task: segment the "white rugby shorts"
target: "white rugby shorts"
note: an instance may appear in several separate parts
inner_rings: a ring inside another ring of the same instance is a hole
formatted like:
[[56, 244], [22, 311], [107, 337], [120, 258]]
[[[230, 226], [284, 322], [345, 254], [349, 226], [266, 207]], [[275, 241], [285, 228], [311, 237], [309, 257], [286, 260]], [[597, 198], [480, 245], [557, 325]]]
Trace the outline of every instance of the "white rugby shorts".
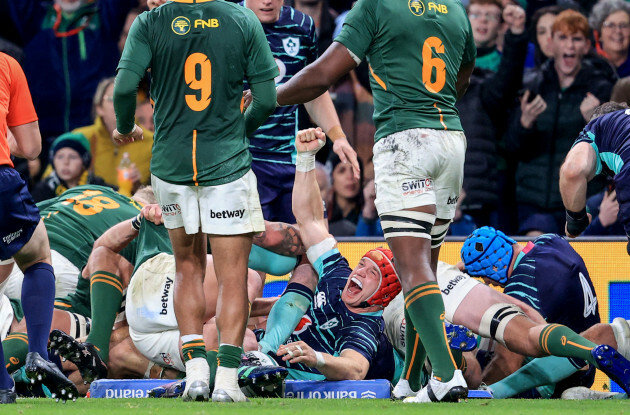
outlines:
[[168, 366], [185, 372], [185, 366], [181, 357], [179, 343], [180, 335], [174, 309], [173, 296], [175, 273], [175, 261], [173, 256], [165, 253], [161, 253], [143, 263], [134, 274], [127, 291], [126, 312], [130, 336], [136, 347], [142, 354], [150, 360], [163, 366]]
[[169, 229], [184, 227], [187, 234], [195, 234], [199, 232], [200, 226], [203, 233], [221, 235], [236, 235], [261, 232], [265, 230], [264, 221], [257, 188], [257, 181], [255, 175], [250, 169], [244, 176], [230, 183], [214, 186], [182, 186], [168, 183], [152, 175], [151, 180], [153, 189], [161, 208], [165, 226]]
[[466, 139], [463, 131], [446, 131], [430, 129], [409, 129], [382, 138], [374, 146], [373, 151], [374, 155], [373, 159], [375, 175], [376, 198], [375, 202], [379, 215], [420, 206], [436, 205], [436, 216], [440, 219], [453, 219], [463, 180], [463, 171], [466, 147]]

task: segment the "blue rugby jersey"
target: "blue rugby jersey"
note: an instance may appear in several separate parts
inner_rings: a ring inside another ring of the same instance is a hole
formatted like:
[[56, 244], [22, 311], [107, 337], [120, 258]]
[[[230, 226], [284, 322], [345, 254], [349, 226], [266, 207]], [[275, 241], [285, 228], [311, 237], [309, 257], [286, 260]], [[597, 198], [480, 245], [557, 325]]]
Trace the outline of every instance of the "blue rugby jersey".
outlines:
[[544, 234], [527, 244], [517, 259], [514, 269], [504, 289], [505, 293], [522, 301], [535, 309], [545, 318], [548, 323], [556, 323], [565, 325], [578, 333], [583, 331], [600, 321], [597, 301], [593, 285], [583, 260], [564, 238], [554, 234]]
[[[298, 72], [317, 58], [317, 41], [314, 22], [311, 17], [289, 7], [283, 5], [278, 22], [268, 24], [262, 24], [267, 40], [279, 69], [280, 74], [274, 79], [277, 86], [284, 84]], [[289, 164], [294, 164], [296, 156], [294, 142], [297, 132], [298, 110], [297, 105], [278, 107], [265, 123], [250, 138], [250, 150], [252, 154], [253, 160], [267, 162]], [[246, 83], [245, 90], [250, 87]]]
[[[315, 350], [337, 356], [345, 349], [350, 349], [362, 354], [370, 363], [370, 368], [367, 379], [392, 379], [394, 366], [393, 349], [384, 335], [384, 323], [381, 312], [356, 314], [350, 311], [342, 301], [341, 295], [351, 271], [347, 261], [336, 248], [324, 254], [313, 264], [320, 277], [314, 296], [313, 302], [287, 342], [304, 341]], [[315, 368], [310, 368], [302, 364], [290, 364], [277, 358], [278, 363], [286, 367], [316, 374], [321, 373]]]
[[619, 110], [599, 117], [588, 123], [576, 140], [574, 145], [580, 142], [587, 142], [592, 146], [597, 155], [597, 167], [596, 174], [603, 172], [612, 177], [619, 173], [621, 169], [630, 159], [630, 110]]

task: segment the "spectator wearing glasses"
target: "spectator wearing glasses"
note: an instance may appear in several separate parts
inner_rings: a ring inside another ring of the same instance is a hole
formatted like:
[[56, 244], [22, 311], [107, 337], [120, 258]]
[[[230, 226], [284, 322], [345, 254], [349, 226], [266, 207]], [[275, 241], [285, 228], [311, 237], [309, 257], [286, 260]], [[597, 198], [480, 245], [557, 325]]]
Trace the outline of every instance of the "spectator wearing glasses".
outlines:
[[467, 10], [473, 32], [474, 39], [477, 50], [476, 68], [487, 69], [497, 72], [501, 58], [501, 54], [497, 47], [502, 21], [502, 6], [500, 0], [471, 0]]
[[629, 56], [630, 38], [630, 4], [624, 0], [601, 0], [595, 5], [589, 18], [589, 22], [594, 31], [594, 35], [596, 43], [595, 47], [598, 53], [609, 60], [616, 69], [619, 77], [625, 77], [630, 75], [630, 60]]

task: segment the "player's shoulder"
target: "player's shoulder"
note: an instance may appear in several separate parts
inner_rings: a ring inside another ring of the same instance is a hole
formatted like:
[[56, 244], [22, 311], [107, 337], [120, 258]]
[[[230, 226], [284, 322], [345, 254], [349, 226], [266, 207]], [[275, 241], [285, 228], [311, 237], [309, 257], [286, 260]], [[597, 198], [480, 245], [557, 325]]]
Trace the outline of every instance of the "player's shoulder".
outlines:
[[276, 23], [277, 26], [290, 26], [294, 28], [294, 30], [299, 31], [305, 34], [309, 34], [313, 30], [314, 26], [314, 22], [312, 17], [300, 11], [288, 6], [283, 6], [281, 11], [279, 20]]

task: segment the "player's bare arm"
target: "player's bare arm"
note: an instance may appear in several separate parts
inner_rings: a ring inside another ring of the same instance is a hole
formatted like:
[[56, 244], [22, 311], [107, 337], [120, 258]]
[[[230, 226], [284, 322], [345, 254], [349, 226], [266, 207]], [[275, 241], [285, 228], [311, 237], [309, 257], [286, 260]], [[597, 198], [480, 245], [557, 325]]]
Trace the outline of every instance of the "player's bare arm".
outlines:
[[277, 88], [277, 101], [279, 105], [288, 105], [304, 103], [312, 100], [323, 94], [339, 79], [357, 66], [357, 64], [350, 54], [349, 50], [343, 45], [335, 41], [325, 52], [322, 56], [302, 70], [286, 83]]
[[315, 351], [309, 345], [302, 341], [281, 345], [278, 351], [278, 356], [292, 364], [301, 363], [309, 367], [315, 367], [325, 376], [327, 380], [361, 380], [365, 378], [369, 368], [369, 362], [364, 356], [354, 350], [348, 349], [343, 350], [339, 356], [333, 356], [329, 354]]
[[[34, 160], [39, 156], [42, 147], [41, 143], [42, 141], [38, 123], [38, 121], [34, 121], [29, 123], [17, 126], [10, 127], [9, 130], [11, 134], [8, 135], [11, 152], [14, 156], [22, 157], [30, 160]], [[13, 140], [10, 139], [11, 135], [13, 136]]]
[[266, 230], [261, 233], [254, 236], [253, 243], [263, 248], [281, 255], [290, 256], [296, 256], [305, 253], [304, 249], [297, 226], [281, 222], [273, 222], [265, 221]]
[[330, 237], [323, 214], [323, 205], [319, 188], [317, 184], [315, 170], [315, 154], [324, 145], [325, 135], [321, 128], [300, 130], [296, 138], [296, 148], [298, 153], [296, 165], [296, 172], [292, 199], [293, 213], [298, 223], [303, 244], [307, 250], [312, 246]]
[[329, 92], [328, 91], [315, 99], [304, 104], [305, 108], [316, 125], [320, 126], [324, 132], [333, 142], [333, 151], [339, 156], [340, 160], [344, 163], [350, 162], [356, 179], [360, 179], [360, 169], [356, 152], [349, 143], [345, 134], [340, 126], [340, 122]]
[[590, 223], [591, 216], [585, 212], [586, 200], [586, 195], [587, 183], [594, 177], [596, 170], [596, 155], [594, 150], [588, 142], [579, 142], [569, 152], [561, 168], [560, 173], [559, 186], [562, 199], [567, 212], [567, 225], [565, 231], [568, 237], [574, 237], [579, 236]]

